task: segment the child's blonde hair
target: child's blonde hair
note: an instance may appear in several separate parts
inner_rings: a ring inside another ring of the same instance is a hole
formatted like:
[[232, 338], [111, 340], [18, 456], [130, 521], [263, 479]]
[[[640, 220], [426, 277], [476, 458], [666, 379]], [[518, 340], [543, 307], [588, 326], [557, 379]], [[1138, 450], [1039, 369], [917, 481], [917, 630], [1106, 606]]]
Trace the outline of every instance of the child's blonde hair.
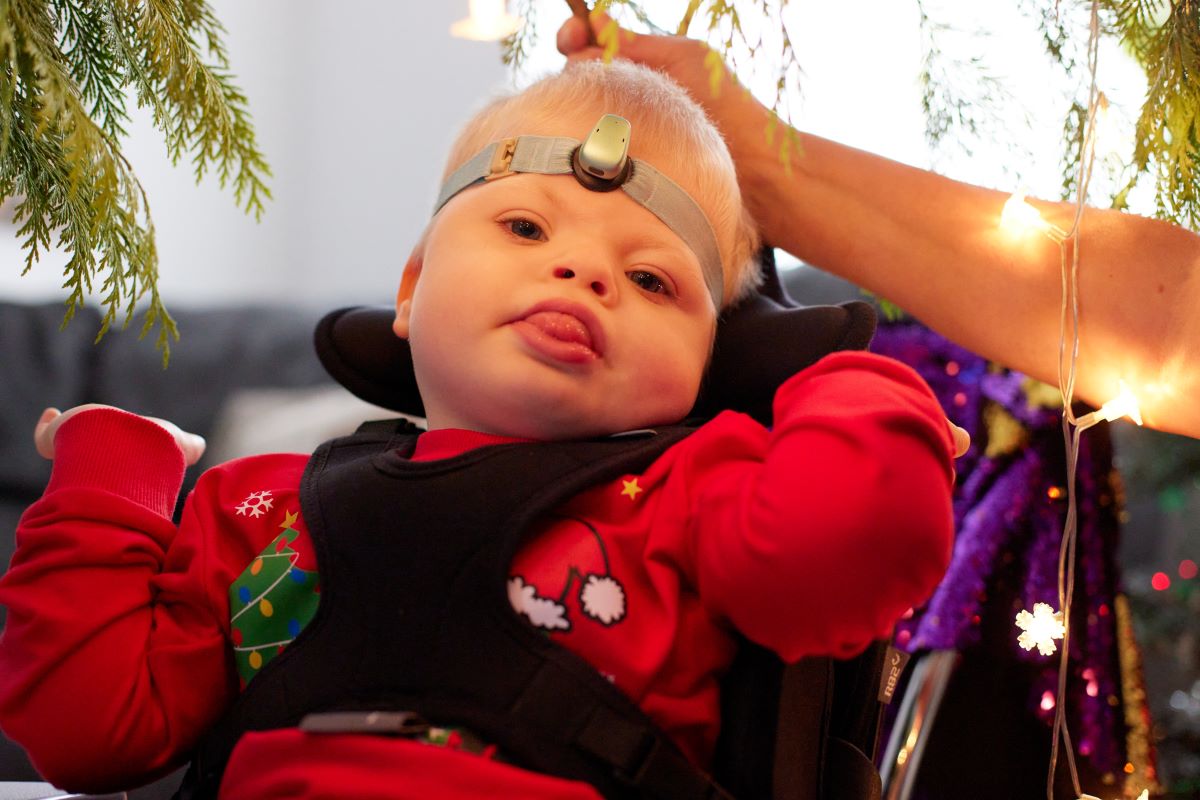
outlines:
[[443, 179], [489, 144], [500, 139], [538, 132], [560, 115], [594, 109], [596, 119], [608, 112], [627, 118], [632, 125], [631, 154], [635, 157], [648, 146], [658, 157], [647, 160], [690, 193], [706, 213], [718, 239], [724, 275], [723, 307], [728, 307], [753, 291], [761, 281], [756, 256], [759, 245], [758, 233], [743, 204], [733, 161], [718, 130], [682, 87], [663, 74], [646, 67], [620, 60], [607, 64], [595, 61], [574, 62], [561, 72], [542, 79], [521, 92], [493, 100], [468, 121], [451, 149]]

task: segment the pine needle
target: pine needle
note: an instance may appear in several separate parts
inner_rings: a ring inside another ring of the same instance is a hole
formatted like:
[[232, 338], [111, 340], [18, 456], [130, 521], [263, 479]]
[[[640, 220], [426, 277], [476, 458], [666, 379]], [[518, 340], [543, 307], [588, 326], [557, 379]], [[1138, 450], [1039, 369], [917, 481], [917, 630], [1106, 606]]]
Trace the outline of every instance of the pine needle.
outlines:
[[212, 171], [223, 188], [230, 184], [238, 204], [259, 219], [271, 194], [265, 182], [271, 172], [258, 149], [244, 94], [233, 81], [222, 39], [224, 31], [204, 0], [161, 0], [94, 2], [83, 0], [0, 0], [0, 175], [0, 201], [16, 197], [14, 223], [26, 254], [24, 272], [29, 272], [53, 243], [69, 255], [63, 274], [67, 294], [64, 327], [95, 291], [104, 310], [97, 342], [116, 324], [128, 328], [140, 301], [147, 300], [140, 337], [157, 330], [156, 344], [166, 365], [178, 331], [159, 294], [155, 231], [146, 192], [119, 148], [128, 122], [125, 88], [134, 86], [140, 105], [150, 105], [155, 125], [162, 131], [173, 163], [189, 155], [197, 181]]

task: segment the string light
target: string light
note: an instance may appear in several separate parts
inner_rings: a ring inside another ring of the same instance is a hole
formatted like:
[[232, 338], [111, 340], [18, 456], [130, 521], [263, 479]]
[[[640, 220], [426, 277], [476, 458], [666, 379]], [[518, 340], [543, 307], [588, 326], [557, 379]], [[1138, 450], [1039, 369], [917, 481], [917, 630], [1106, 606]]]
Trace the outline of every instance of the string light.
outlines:
[[[1071, 602], [1074, 592], [1077, 533], [1076, 478], [1081, 433], [1102, 421], [1112, 421], [1127, 416], [1142, 425], [1137, 399], [1122, 381], [1120, 394], [1100, 409], [1075, 419], [1072, 408], [1079, 348], [1079, 300], [1078, 287], [1079, 249], [1077, 240], [1068, 261], [1066, 242], [1078, 237], [1094, 161], [1099, 127], [1112, 128], [1107, 113], [1107, 99], [1099, 91], [1096, 78], [1099, 36], [1099, 1], [1092, 0], [1087, 62], [1091, 78], [1076, 187], [1075, 214], [1069, 231], [1048, 223], [1034, 207], [1024, 201], [1024, 192], [1014, 193], [1004, 205], [1000, 226], [1017, 235], [1037, 231], [1059, 245], [1062, 280], [1062, 298], [1058, 365], [1059, 387], [1063, 402], [1063, 432], [1067, 455], [1067, 506], [1058, 564], [1058, 611], [1043, 603], [1035, 604], [1033, 614], [1023, 611], [1017, 615], [1017, 625], [1024, 630], [1017, 640], [1026, 650], [1036, 646], [1044, 656], [1055, 652], [1054, 639], [1062, 638], [1046, 794], [1048, 800], [1055, 798], [1054, 784], [1060, 743], [1064, 746], [1065, 759], [1076, 796], [1083, 800], [1099, 800], [1082, 792], [1065, 711], [1071, 635]], [[1072, 341], [1068, 357], [1066, 345], [1068, 338]], [[1147, 790], [1137, 800], [1148, 800]]]
[[450, 32], [455, 37], [480, 41], [497, 41], [514, 33], [524, 21], [519, 17], [511, 15], [507, 12], [505, 0], [468, 0], [469, 16], [452, 24]]
[[1068, 238], [1068, 232], [1046, 221], [1038, 210], [1026, 201], [1024, 191], [1017, 191], [1011, 195], [1002, 208], [1000, 219], [1000, 226], [1014, 236], [1023, 236], [1032, 232], [1042, 233], [1060, 244]]
[[1137, 399], [1124, 381], [1119, 381], [1120, 393], [1114, 398], [1103, 405], [1099, 410], [1088, 413], [1077, 419], [1076, 424], [1079, 428], [1083, 429], [1103, 421], [1114, 421], [1123, 417], [1127, 416], [1139, 426], [1143, 424]]
[[1031, 650], [1036, 646], [1040, 654], [1045, 656], [1052, 655], [1056, 650], [1054, 640], [1063, 638], [1065, 631], [1062, 611], [1056, 611], [1048, 603], [1035, 603], [1032, 614], [1027, 610], [1020, 611], [1016, 616], [1016, 626], [1024, 631], [1018, 636], [1018, 644], [1026, 650]]

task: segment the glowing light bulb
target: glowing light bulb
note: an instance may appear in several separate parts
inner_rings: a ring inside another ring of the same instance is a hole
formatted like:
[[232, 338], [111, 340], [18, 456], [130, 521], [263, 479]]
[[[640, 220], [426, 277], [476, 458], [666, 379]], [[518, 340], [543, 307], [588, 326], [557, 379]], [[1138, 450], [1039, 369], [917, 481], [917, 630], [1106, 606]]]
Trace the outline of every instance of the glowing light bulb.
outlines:
[[452, 36], [479, 41], [497, 41], [512, 34], [519, 28], [523, 21], [520, 17], [511, 15], [507, 12], [505, 0], [469, 0], [469, 16], [452, 24], [450, 31]]
[[1018, 191], [1011, 195], [1002, 208], [1000, 223], [1001, 227], [1013, 235], [1022, 236], [1030, 232], [1040, 232], [1058, 243], [1066, 240], [1066, 232], [1047, 222], [1038, 210], [1026, 201], [1024, 191]]
[[1018, 643], [1024, 650], [1031, 650], [1036, 646], [1041, 655], [1052, 655], [1056, 650], [1055, 639], [1063, 639], [1065, 632], [1062, 612], [1054, 610], [1048, 603], [1035, 603], [1032, 613], [1024, 609], [1016, 615], [1016, 625], [1024, 631], [1018, 636]]
[[1127, 416], [1139, 426], [1143, 425], [1138, 402], [1136, 398], [1125, 382], [1119, 381], [1120, 391], [1117, 396], [1103, 405], [1099, 410], [1088, 413], [1078, 419], [1075, 424], [1081, 428], [1089, 427], [1101, 421], [1114, 421], [1123, 417]]
[[1046, 224], [1038, 210], [1025, 201], [1025, 196], [1023, 192], [1015, 192], [1005, 203], [1002, 209], [1000, 221], [1002, 227], [1014, 233], [1023, 233], [1031, 229], [1042, 230]]

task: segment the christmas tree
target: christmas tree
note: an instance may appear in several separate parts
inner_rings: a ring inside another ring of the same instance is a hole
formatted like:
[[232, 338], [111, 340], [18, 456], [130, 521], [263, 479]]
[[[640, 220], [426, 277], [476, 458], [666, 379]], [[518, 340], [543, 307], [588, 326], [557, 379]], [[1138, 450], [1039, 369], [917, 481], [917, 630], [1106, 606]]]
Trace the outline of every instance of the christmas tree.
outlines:
[[[297, 568], [298, 553], [290, 546], [299, 534], [291, 525], [296, 520], [294, 515], [288, 514], [284, 523], [287, 527], [267, 546], [230, 586], [231, 634], [234, 646], [236, 664], [243, 687], [276, 655], [295, 638], [315, 614], [319, 601], [318, 573]], [[289, 609], [289, 614], [276, 613], [276, 609]]]

